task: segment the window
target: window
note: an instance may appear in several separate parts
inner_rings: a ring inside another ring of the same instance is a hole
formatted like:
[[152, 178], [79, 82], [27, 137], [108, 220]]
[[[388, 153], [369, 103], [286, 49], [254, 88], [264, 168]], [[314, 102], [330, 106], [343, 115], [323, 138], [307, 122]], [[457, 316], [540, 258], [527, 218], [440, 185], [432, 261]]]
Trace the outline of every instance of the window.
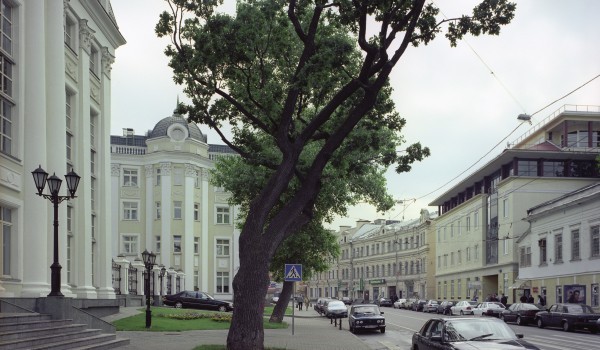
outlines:
[[540, 249], [540, 265], [544, 265], [547, 264], [547, 254], [546, 245], [547, 241], [545, 238], [538, 240], [538, 244]]
[[200, 188], [201, 180], [201, 171], [197, 170], [195, 170], [194, 175], [195, 173], [194, 180], [195, 188]]
[[462, 235], [462, 223], [460, 219], [459, 218], [457, 227], [458, 231], [458, 234], [459, 236]]
[[138, 220], [138, 203], [136, 202], [129, 202], [125, 201], [124, 203], [123, 201], [123, 220]]
[[518, 169], [517, 176], [537, 176], [538, 172], [537, 171], [537, 161], [535, 160], [518, 160], [517, 167]]
[[161, 182], [161, 169], [159, 168], [158, 167], [155, 171], [155, 186], [160, 186]]
[[600, 306], [599, 293], [599, 285], [598, 283], [594, 283], [592, 284], [591, 285], [591, 305], [592, 307], [596, 307]]
[[181, 168], [174, 168], [173, 171], [173, 184], [176, 186], [182, 186], [183, 184], [183, 169]]
[[229, 207], [217, 207], [216, 210], [216, 223], [219, 224], [229, 224], [230, 222], [230, 216]]
[[526, 267], [531, 266], [531, 247], [520, 247], [519, 250], [520, 254], [519, 259], [519, 263], [521, 267]]
[[66, 266], [67, 278], [67, 283], [71, 283], [72, 281], [71, 273], [72, 271], [72, 253], [71, 253], [73, 237], [69, 234], [67, 237], [67, 249], [66, 256], [67, 262]]
[[579, 229], [576, 229], [571, 231], [571, 259], [574, 260], [580, 260], [580, 238], [579, 233], [580, 235]]
[[96, 206], [95, 205], [96, 201], [97, 183], [95, 177], [92, 176], [90, 182], [91, 195], [90, 196], [91, 206], [91, 210], [94, 211], [96, 210]]
[[199, 221], [200, 219], [200, 204], [198, 203], [194, 203], [194, 219], [195, 221]]
[[124, 168], [123, 171], [123, 186], [130, 187], [137, 187], [138, 185], [138, 170], [136, 169], [130, 169]]
[[122, 236], [122, 244], [121, 248], [123, 253], [130, 255], [133, 255], [138, 254], [138, 236], [136, 235], [129, 235], [125, 234], [123, 235]]
[[510, 248], [509, 243], [510, 245], [510, 239], [507, 237], [506, 236], [503, 240], [503, 251], [504, 255], [508, 255], [509, 253]]
[[96, 146], [96, 128], [98, 116], [96, 113], [91, 113], [90, 118], [90, 146], [93, 148], [97, 147]]
[[173, 218], [176, 219], [182, 219], [182, 201], [174, 201], [173, 204]]
[[73, 221], [73, 210], [74, 210], [72, 206], [68, 205], [67, 208], [67, 233], [72, 233]]
[[445, 254], [444, 257], [444, 267], [447, 267], [448, 255], [449, 254]]
[[176, 253], [181, 253], [181, 235], [174, 235], [173, 238], [173, 252]]
[[461, 250], [458, 250], [457, 255], [457, 261], [458, 259], [457, 263], [460, 264], [462, 263], [462, 254]]
[[0, 206], [0, 235], [2, 247], [2, 259], [0, 263], [2, 264], [2, 274], [6, 276], [10, 276], [12, 268], [11, 268], [12, 235], [12, 209]]
[[556, 303], [561, 303], [563, 302], [562, 293], [562, 286], [556, 286]]
[[467, 247], [466, 250], [466, 261], [470, 261], [471, 259], [471, 251], [470, 247]]
[[441, 256], [437, 256], [437, 267], [440, 268], [441, 266]]
[[450, 290], [451, 294], [451, 298], [454, 299], [455, 292], [454, 291], [454, 280], [451, 280], [451, 286]]
[[217, 239], [216, 243], [217, 253], [218, 256], [229, 256], [229, 240], [223, 239]]
[[71, 16], [67, 15], [66, 18], [64, 37], [64, 41], [66, 45], [74, 51], [76, 51], [76, 25], [75, 21]]
[[474, 216], [474, 228], [478, 228], [479, 226], [479, 215], [478, 211], [475, 211]]
[[591, 242], [591, 257], [600, 257], [600, 226], [596, 225], [597, 226], [593, 226], [590, 228]]
[[155, 236], [155, 253], [160, 253], [161, 249], [161, 236], [159, 235], [157, 236]]
[[92, 214], [91, 217], [91, 233], [92, 239], [94, 242], [96, 235], [96, 215]]
[[471, 219], [469, 215], [466, 219], [466, 231], [469, 232], [470, 232], [471, 220], [469, 219]]
[[452, 267], [455, 263], [454, 258], [454, 252], [451, 252], [450, 257], [450, 263]]
[[474, 260], [478, 260], [478, 247], [479, 249], [478, 245], [475, 245], [474, 248]]
[[66, 135], [66, 152], [67, 164], [71, 165], [72, 163], [73, 156], [72, 152], [73, 136], [71, 132], [67, 130]]
[[71, 91], [66, 90], [66, 129], [69, 130], [73, 129], [72, 128], [73, 112], [73, 104], [74, 98], [73, 93], [69, 92]]
[[555, 237], [555, 263], [561, 263], [563, 260], [563, 247], [562, 234], [556, 234]]
[[454, 226], [453, 222], [450, 226], [450, 237], [453, 238], [454, 236]]
[[99, 75], [98, 71], [99, 65], [99, 53], [98, 49], [95, 45], [91, 45], [91, 51], [89, 59], [90, 59], [89, 65], [90, 65], [89, 69], [91, 73], [92, 73], [97, 76]]
[[161, 202], [155, 202], [155, 218], [156, 220], [160, 220], [161, 218]]
[[13, 128], [12, 110], [13, 106], [12, 99], [13, 67], [15, 63], [12, 57], [13, 9], [6, 1], [2, 1], [2, 5], [0, 9], [1, 22], [0, 31], [2, 38], [0, 57], [0, 152], [10, 155], [14, 155], [13, 144], [13, 137], [17, 134]]
[[199, 237], [194, 237], [194, 254], [199, 254]]
[[90, 151], [90, 168], [92, 176], [94, 176], [96, 173], [96, 153], [93, 149], [91, 150]]
[[217, 288], [216, 292], [219, 293], [229, 293], [229, 272], [217, 272]]
[[564, 172], [564, 162], [560, 161], [549, 161], [545, 160], [544, 162], [543, 160], [543, 176], [546, 177], [561, 177], [565, 175]]
[[503, 199], [503, 217], [506, 218], [508, 217], [508, 211], [509, 213], [508, 204], [508, 199], [506, 198], [507, 199]]

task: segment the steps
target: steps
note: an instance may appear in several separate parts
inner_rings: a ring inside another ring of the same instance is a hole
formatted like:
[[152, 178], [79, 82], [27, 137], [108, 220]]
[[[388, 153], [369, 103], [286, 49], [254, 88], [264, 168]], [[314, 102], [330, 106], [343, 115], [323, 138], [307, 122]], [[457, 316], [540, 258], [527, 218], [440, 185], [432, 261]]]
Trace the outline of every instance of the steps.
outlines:
[[52, 320], [50, 315], [46, 315], [34, 313], [0, 313], [0, 350], [25, 349], [103, 349], [111, 349], [130, 344], [128, 339], [117, 339], [115, 334], [103, 334], [97, 329], [86, 329], [86, 324], [75, 324], [70, 320]]

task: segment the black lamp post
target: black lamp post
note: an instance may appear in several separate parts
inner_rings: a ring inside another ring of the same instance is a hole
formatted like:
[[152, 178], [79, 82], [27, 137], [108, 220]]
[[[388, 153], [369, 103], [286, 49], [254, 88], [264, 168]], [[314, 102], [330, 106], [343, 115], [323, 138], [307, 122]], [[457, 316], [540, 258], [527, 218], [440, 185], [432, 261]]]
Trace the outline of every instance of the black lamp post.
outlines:
[[166, 269], [164, 265], [161, 264], [159, 267], [160, 267], [159, 277], [160, 279], [160, 295], [162, 298], [163, 292], [163, 279], [166, 273]]
[[152, 269], [155, 264], [156, 256], [154, 253], [145, 250], [142, 254], [142, 258], [145, 265], [146, 271], [145, 281], [146, 303], [146, 328], [151, 328], [151, 321], [150, 298], [150, 274]]
[[[40, 165], [37, 169], [32, 172], [37, 191], [37, 195], [50, 200], [54, 206], [54, 222], [53, 263], [50, 268], [51, 270], [51, 292], [47, 296], [63, 296], [60, 290], [61, 282], [61, 271], [62, 267], [59, 263], [58, 236], [58, 204], [65, 200], [75, 198], [75, 194], [81, 177], [72, 170], [65, 176], [69, 193], [69, 196], [59, 196], [58, 194], [63, 181], [54, 174], [48, 178], [48, 173], [43, 170]], [[42, 194], [47, 182], [50, 194]]]

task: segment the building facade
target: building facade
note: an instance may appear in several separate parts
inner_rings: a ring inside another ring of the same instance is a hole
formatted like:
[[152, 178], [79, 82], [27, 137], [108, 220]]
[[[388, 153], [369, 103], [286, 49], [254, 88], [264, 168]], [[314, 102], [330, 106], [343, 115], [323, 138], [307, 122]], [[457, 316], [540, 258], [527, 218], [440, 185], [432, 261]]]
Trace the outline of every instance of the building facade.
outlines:
[[437, 214], [422, 210], [420, 218], [398, 222], [378, 220], [372, 223], [368, 221], [358, 221], [355, 227], [342, 226], [338, 232], [341, 254], [337, 261], [332, 261], [330, 271], [317, 274], [308, 282], [309, 298], [329, 297], [373, 300], [384, 297], [391, 298], [405, 298], [409, 297], [426, 298], [433, 294], [434, 270], [429, 268], [434, 246], [431, 245], [431, 221]]
[[437, 298], [458, 300], [503, 293], [508, 296], [509, 303], [514, 303], [527, 287], [519, 282], [519, 260], [518, 240], [527, 230], [529, 225], [524, 219], [529, 208], [561, 196], [598, 181], [599, 175], [595, 159], [598, 155], [600, 147], [600, 106], [564, 106], [533, 127], [495, 158], [453, 187], [430, 204], [439, 207], [440, 216], [436, 220], [436, 270]]
[[[111, 248], [110, 171], [111, 68], [117, 48], [126, 43], [117, 26], [109, 0], [33, 1], [14, 1], [2, 0], [0, 5], [2, 78], [0, 93], [0, 239], [0, 297], [43, 297], [50, 292], [50, 266], [53, 260], [53, 205], [38, 195], [30, 173], [40, 166], [60, 178], [72, 169], [82, 177], [75, 198], [59, 205], [59, 262], [61, 266], [61, 290], [66, 297], [115, 299], [111, 278]], [[60, 194], [66, 195], [65, 183]]]
[[231, 283], [239, 265], [237, 250], [239, 231], [236, 227], [237, 207], [228, 205], [229, 193], [211, 184], [209, 170], [214, 168], [215, 158], [235, 155], [229, 147], [207, 144], [207, 138], [194, 123], [189, 123], [178, 114], [161, 120], [145, 135], [135, 135], [132, 129], [125, 129], [122, 136], [111, 136], [111, 191], [113, 224], [111, 228], [113, 236], [112, 253], [118, 263], [125, 266], [138, 260], [144, 250], [153, 251], [157, 256], [157, 271], [162, 264], [167, 271], [163, 285], [154, 289], [156, 293], [171, 294], [185, 289], [190, 290], [196, 288], [222, 299], [231, 300], [233, 295]]
[[583, 303], [591, 306], [598, 312], [600, 308], [599, 290], [600, 270], [598, 264], [600, 257], [600, 184], [595, 183], [529, 209], [527, 213], [527, 221], [530, 225], [518, 241], [519, 261], [519, 282], [526, 292], [543, 296], [547, 304], [567, 302]]

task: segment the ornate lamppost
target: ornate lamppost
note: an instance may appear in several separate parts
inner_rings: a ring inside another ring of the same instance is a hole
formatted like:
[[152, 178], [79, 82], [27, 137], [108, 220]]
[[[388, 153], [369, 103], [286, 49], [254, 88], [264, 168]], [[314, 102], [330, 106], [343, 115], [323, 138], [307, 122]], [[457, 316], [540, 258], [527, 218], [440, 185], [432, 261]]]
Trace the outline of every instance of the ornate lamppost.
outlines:
[[[54, 174], [48, 178], [48, 173], [43, 170], [40, 165], [37, 169], [32, 172], [37, 191], [37, 195], [47, 199], [53, 203], [54, 209], [53, 259], [53, 263], [50, 268], [51, 270], [51, 292], [47, 296], [57, 296], [62, 297], [63, 295], [60, 290], [61, 282], [61, 266], [59, 262], [58, 235], [58, 204], [65, 200], [76, 198], [75, 194], [81, 177], [72, 170], [65, 176], [69, 194], [68, 196], [59, 196], [58, 194], [63, 181]], [[47, 183], [50, 194], [42, 194]]]
[[146, 269], [145, 280], [146, 305], [146, 328], [151, 328], [151, 321], [150, 298], [150, 274], [152, 269], [155, 264], [156, 256], [154, 253], [145, 250], [142, 254], [142, 258]]
[[164, 265], [160, 264], [162, 265], [159, 265], [160, 269], [159, 275], [160, 281], [160, 294], [162, 298], [163, 292], [163, 279], [166, 273], [166, 269]]

